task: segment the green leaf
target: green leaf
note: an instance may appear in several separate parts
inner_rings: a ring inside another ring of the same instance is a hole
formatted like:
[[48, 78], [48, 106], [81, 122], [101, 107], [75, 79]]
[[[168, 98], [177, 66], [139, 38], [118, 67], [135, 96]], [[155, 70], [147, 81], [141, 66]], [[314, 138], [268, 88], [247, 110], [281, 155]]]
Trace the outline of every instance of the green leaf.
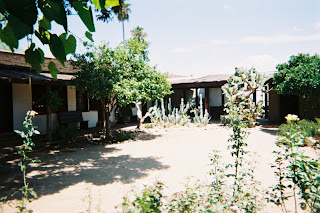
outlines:
[[93, 18], [92, 11], [91, 7], [87, 8], [84, 4], [78, 1], [76, 2], [73, 3], [74, 8], [77, 12], [82, 21], [86, 26], [87, 28], [90, 32], [94, 32], [95, 30], [95, 28]]
[[40, 33], [37, 31], [35, 31], [35, 34], [38, 38], [43, 44], [49, 44], [50, 40], [50, 33], [47, 31], [43, 31]]
[[60, 62], [64, 67], [64, 63], [66, 60], [66, 55], [63, 43], [59, 37], [55, 34], [52, 34], [50, 37], [50, 41], [49, 46], [52, 53], [55, 57], [56, 58], [57, 58]]
[[25, 51], [25, 59], [26, 63], [30, 64], [36, 71], [38, 73], [40, 73], [42, 70], [41, 64], [44, 63], [44, 54], [42, 50], [38, 48], [34, 50], [36, 44], [32, 43], [29, 48]]
[[106, 0], [105, 3], [105, 7], [110, 7], [119, 6], [120, 5], [119, 0]]
[[39, 28], [43, 28], [45, 30], [51, 30], [51, 23], [52, 22], [48, 21], [44, 16], [43, 19], [39, 20]]
[[47, 20], [51, 22], [53, 20], [64, 27], [65, 31], [67, 31], [67, 21], [66, 12], [63, 4], [62, 2], [64, 1], [57, 1], [49, 0], [41, 3], [39, 3], [39, 8], [40, 6], [42, 12]]
[[48, 67], [52, 77], [55, 79], [57, 79], [57, 75], [59, 72], [59, 71], [56, 66], [56, 64], [52, 61], [50, 61], [48, 65]]
[[120, 5], [119, 0], [92, 0], [92, 3], [100, 10], [106, 7], [111, 7], [118, 6]]
[[32, 28], [35, 23], [36, 23], [38, 14], [37, 8], [36, 4], [34, 0], [23, 0], [25, 1], [17, 0], [5, 0], [5, 10], [7, 10], [8, 14], [15, 16], [21, 22], [25, 25]]
[[105, 4], [105, 0], [92, 0], [92, 3], [98, 8], [96, 9], [102, 10], [100, 9], [104, 8]]
[[1, 32], [0, 37], [1, 41], [5, 43], [11, 50], [12, 51], [14, 51], [14, 49], [17, 49], [19, 44], [18, 41], [17, 37], [16, 37], [14, 32], [12, 28], [8, 26], [6, 26]]
[[90, 41], [94, 42], [92, 35], [90, 32], [86, 31], [85, 35]]
[[73, 35], [69, 35], [69, 36], [66, 40], [66, 33], [62, 33], [59, 37], [63, 43], [66, 55], [71, 53], [75, 53], [76, 47], [76, 40], [74, 36]]
[[1, 35], [1, 41], [5, 43], [9, 46], [12, 51], [15, 49], [17, 49], [19, 45], [18, 41], [26, 36], [26, 35], [31, 34], [32, 34], [32, 27], [29, 26], [25, 24], [21, 21], [15, 16], [11, 14], [10, 14], [7, 19], [8, 22], [4, 29], [2, 31], [0, 37]]
[[43, 52], [41, 48], [37, 48], [36, 51], [38, 51], [41, 57], [41, 59], [40, 63], [43, 64], [44, 64], [45, 60], [44, 52]]

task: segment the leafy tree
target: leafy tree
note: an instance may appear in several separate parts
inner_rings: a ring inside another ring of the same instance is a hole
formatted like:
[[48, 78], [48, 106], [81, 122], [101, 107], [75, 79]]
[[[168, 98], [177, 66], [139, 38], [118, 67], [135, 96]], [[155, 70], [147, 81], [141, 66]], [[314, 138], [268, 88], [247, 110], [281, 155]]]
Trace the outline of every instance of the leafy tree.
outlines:
[[89, 98], [99, 100], [103, 108], [102, 112], [103, 118], [103, 131], [108, 136], [110, 132], [110, 125], [109, 118], [112, 111], [116, 105], [116, 96], [114, 92], [114, 87], [118, 80], [118, 75], [117, 70], [113, 67], [114, 52], [111, 48], [105, 45], [103, 45], [84, 54], [76, 55], [73, 64], [80, 71], [75, 74], [75, 78], [71, 84], [75, 86], [79, 91], [83, 92], [87, 92]]
[[[9, 47], [12, 52], [19, 47], [19, 41], [24, 38], [27, 37], [30, 42], [30, 46], [25, 51], [25, 59], [37, 72], [41, 72], [44, 61], [44, 54], [41, 48], [37, 47], [33, 40], [38, 39], [44, 45], [48, 45], [52, 54], [58, 59], [63, 66], [67, 55], [75, 53], [76, 45], [76, 37], [69, 31], [68, 20], [69, 15], [78, 15], [88, 30], [84, 33], [88, 39], [93, 41], [91, 32], [95, 31], [92, 9], [95, 8], [98, 14], [97, 17], [98, 20], [110, 20], [113, 14], [117, 14], [124, 3], [123, 0], [37, 0], [0, 0], [0, 41], [4, 42]], [[64, 28], [64, 33], [58, 35], [52, 30], [51, 25], [53, 21]], [[50, 62], [48, 67], [53, 77], [58, 71], [54, 62]]]
[[121, 72], [121, 78], [116, 87], [117, 98], [119, 105], [126, 105], [134, 102], [137, 108], [138, 123], [137, 127], [138, 129], [149, 114], [147, 113], [144, 117], [142, 114], [142, 104], [152, 100], [161, 99], [171, 93], [171, 84], [167, 80], [167, 76], [158, 72], [156, 68], [151, 66], [148, 64], [149, 60], [147, 47], [148, 49], [149, 43], [143, 39], [146, 35], [141, 27], [137, 27], [132, 31], [133, 37], [119, 45], [116, 52], [117, 63], [119, 64], [119, 72]]
[[288, 95], [294, 95], [302, 97], [305, 97], [309, 95], [319, 95], [320, 91], [320, 57], [317, 55], [311, 56], [308, 54], [303, 54], [301, 53], [296, 56], [291, 56], [289, 62], [277, 65], [278, 72], [274, 74], [274, 82], [276, 86], [276, 89], [279, 94]]
[[109, 119], [110, 113], [114, 110], [116, 106], [120, 106], [135, 103], [138, 109], [138, 116], [139, 120], [138, 127], [140, 127], [142, 122], [149, 115], [142, 116], [141, 104], [151, 100], [160, 99], [171, 93], [171, 85], [167, 80], [165, 75], [161, 74], [153, 67], [148, 64], [149, 61], [147, 48], [149, 44], [143, 39], [136, 37], [123, 42], [113, 50], [105, 44], [85, 54], [76, 56], [76, 60], [73, 65], [80, 70], [76, 75], [73, 83], [80, 91], [88, 93], [89, 98], [93, 98], [100, 101], [103, 107], [104, 128], [108, 136], [110, 125]]
[[276, 90], [279, 94], [300, 96], [301, 97], [306, 98], [306, 101], [310, 101], [309, 106], [310, 106], [308, 114], [313, 115], [319, 115], [320, 105], [320, 100], [319, 96], [320, 92], [320, 59], [319, 55], [310, 56], [309, 54], [303, 54], [301, 53], [296, 56], [291, 56], [289, 62], [277, 65], [278, 72], [274, 74], [274, 83], [276, 86]]

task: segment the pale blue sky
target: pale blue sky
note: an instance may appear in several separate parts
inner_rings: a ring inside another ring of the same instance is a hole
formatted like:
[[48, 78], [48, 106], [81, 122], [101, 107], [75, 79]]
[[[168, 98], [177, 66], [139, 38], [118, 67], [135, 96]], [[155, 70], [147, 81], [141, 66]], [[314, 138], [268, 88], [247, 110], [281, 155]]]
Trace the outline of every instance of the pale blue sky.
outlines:
[[[158, 66], [159, 71], [171, 74], [201, 76], [222, 73], [233, 73], [235, 67], [249, 68], [254, 65], [261, 72], [275, 71], [276, 64], [288, 61], [289, 57], [300, 52], [314, 54], [320, 52], [320, 0], [314, 0], [205, 0], [201, 1], [165, 0], [158, 1], [154, 0], [129, 0], [132, 9], [129, 22], [125, 22], [126, 38], [130, 37], [130, 30], [139, 25], [144, 28], [147, 35], [147, 39], [150, 43], [150, 53], [151, 63]], [[109, 42], [111, 46], [117, 46], [122, 40], [122, 26], [116, 18], [111, 22], [107, 23], [97, 22], [94, 36], [95, 44], [99, 45], [101, 41]], [[80, 36], [86, 31], [80, 20], [72, 19], [69, 23], [71, 31]], [[79, 52], [84, 48], [78, 48]]]

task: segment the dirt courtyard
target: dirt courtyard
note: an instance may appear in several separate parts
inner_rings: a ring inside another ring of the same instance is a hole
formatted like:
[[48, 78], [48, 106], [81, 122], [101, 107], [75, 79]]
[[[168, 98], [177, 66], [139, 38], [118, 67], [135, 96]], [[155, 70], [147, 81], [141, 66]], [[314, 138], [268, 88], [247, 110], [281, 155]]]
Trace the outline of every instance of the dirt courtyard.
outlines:
[[[231, 158], [230, 151], [226, 149], [229, 144], [228, 138], [232, 131], [218, 124], [210, 124], [204, 128], [194, 128], [144, 129], [145, 133], [135, 141], [109, 145], [93, 145], [71, 150], [52, 151], [48, 153], [34, 153], [33, 157], [39, 158], [41, 163], [32, 164], [32, 167], [28, 169], [28, 176], [30, 185], [38, 194], [39, 198], [33, 201], [29, 206], [35, 213], [57, 213], [102, 212], [106, 213], [113, 212], [121, 212], [121, 208], [114, 208], [121, 203], [123, 197], [128, 195], [132, 189], [139, 190], [146, 183], [152, 183], [160, 179], [165, 185], [165, 193], [169, 195], [175, 192], [183, 190], [187, 177], [194, 177], [201, 180], [210, 180], [210, 162], [209, 155], [213, 149], [219, 150], [225, 162], [230, 162]], [[248, 145], [247, 150], [258, 153], [256, 173], [256, 179], [262, 182], [262, 186], [266, 189], [274, 184], [276, 180], [271, 164], [275, 158], [272, 152], [277, 149], [275, 145], [277, 128], [270, 128], [257, 127], [249, 130], [250, 134], [247, 140]], [[19, 168], [16, 161], [9, 161], [5, 164], [0, 166], [0, 189], [2, 194], [9, 193], [5, 188], [19, 188], [20, 184], [15, 182], [19, 175]], [[276, 207], [268, 207], [265, 212], [282, 212]], [[2, 210], [6, 212], [16, 212], [6, 206]]]

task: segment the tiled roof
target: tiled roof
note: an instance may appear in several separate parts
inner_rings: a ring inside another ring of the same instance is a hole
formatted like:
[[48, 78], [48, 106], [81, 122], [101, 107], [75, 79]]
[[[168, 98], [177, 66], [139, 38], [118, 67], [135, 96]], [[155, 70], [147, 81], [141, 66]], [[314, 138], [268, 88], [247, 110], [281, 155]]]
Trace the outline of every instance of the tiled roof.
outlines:
[[[0, 65], [10, 67], [31, 68], [31, 66], [25, 62], [24, 54], [18, 53], [14, 53], [6, 51], [0, 51]], [[57, 59], [51, 58], [46, 57], [44, 65], [42, 66], [43, 72], [49, 72], [48, 67], [48, 63], [49, 65], [50, 61], [56, 62], [55, 63], [61, 74], [62, 73], [68, 73], [70, 74], [75, 72], [78, 70], [73, 69], [73, 68], [69, 61], [65, 62], [65, 67], [63, 67], [59, 61]]]
[[215, 82], [219, 82], [226, 81], [231, 77], [231, 74], [219, 74], [215, 75], [210, 75], [202, 77], [195, 78], [195, 77], [184, 78], [180, 78], [168, 79], [172, 84], [182, 84], [199, 83]]
[[30, 77], [32, 81], [41, 81], [52, 82], [67, 81], [72, 79], [73, 77], [73, 75], [69, 74], [59, 74], [57, 75], [57, 79], [52, 78], [50, 73], [42, 73], [38, 74], [33, 72], [20, 71], [4, 70], [0, 70], [0, 79], [27, 81], [28, 81]]

